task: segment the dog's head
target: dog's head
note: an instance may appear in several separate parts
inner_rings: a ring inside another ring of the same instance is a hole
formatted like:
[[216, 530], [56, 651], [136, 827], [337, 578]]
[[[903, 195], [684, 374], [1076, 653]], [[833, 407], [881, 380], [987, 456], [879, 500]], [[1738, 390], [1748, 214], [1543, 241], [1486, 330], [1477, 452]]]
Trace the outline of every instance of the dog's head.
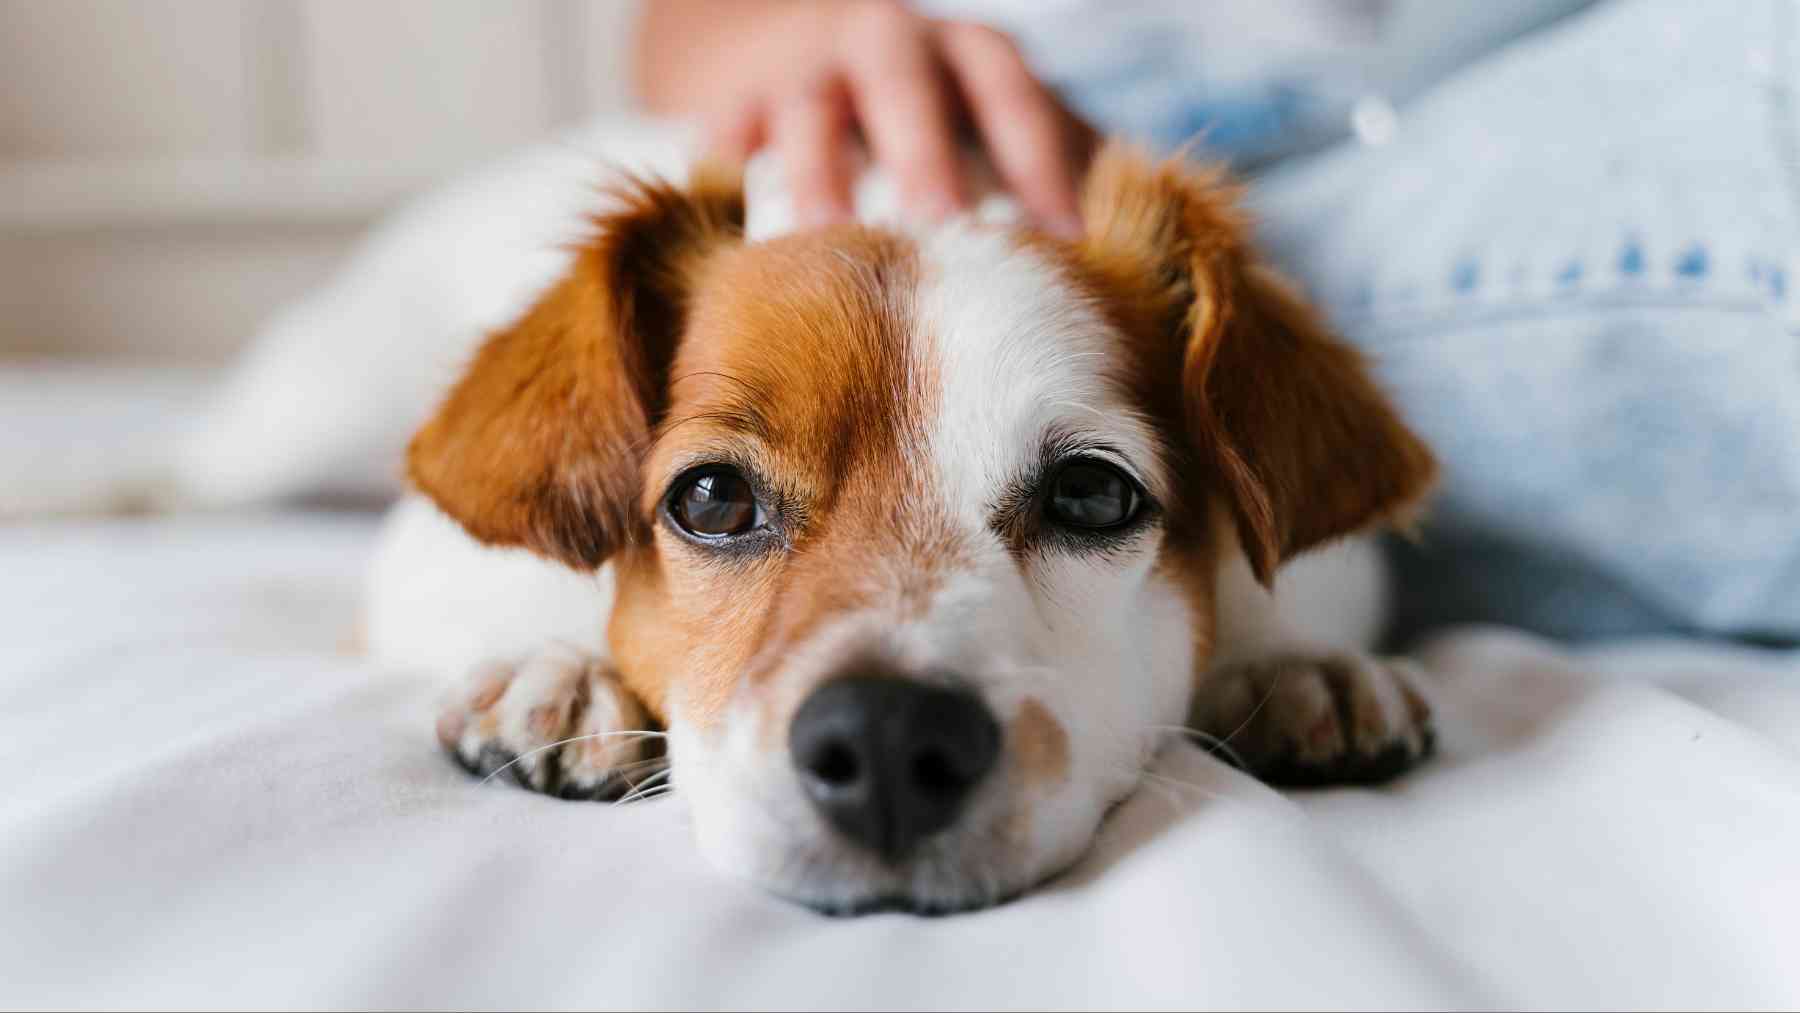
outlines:
[[1212, 652], [1215, 583], [1222, 560], [1241, 552], [1264, 582], [1287, 556], [1408, 509], [1430, 480], [1432, 460], [1372, 385], [1356, 353], [1328, 336], [1290, 289], [1252, 259], [1228, 189], [1215, 174], [1109, 148], [1084, 184], [1086, 236], [1070, 243], [1024, 230], [953, 224], [913, 234], [843, 226], [746, 243], [738, 183], [702, 175], [684, 188], [634, 184], [577, 255], [572, 271], [512, 328], [492, 337], [410, 449], [412, 480], [480, 541], [528, 548], [584, 571], [612, 565], [617, 597], [608, 635], [620, 677], [669, 728], [675, 781], [690, 800], [702, 849], [721, 866], [818, 907], [841, 910], [886, 903], [945, 910], [991, 903], [1058, 871], [1085, 850], [1107, 809], [1133, 789], [1150, 754], [1184, 718], [1192, 686]]

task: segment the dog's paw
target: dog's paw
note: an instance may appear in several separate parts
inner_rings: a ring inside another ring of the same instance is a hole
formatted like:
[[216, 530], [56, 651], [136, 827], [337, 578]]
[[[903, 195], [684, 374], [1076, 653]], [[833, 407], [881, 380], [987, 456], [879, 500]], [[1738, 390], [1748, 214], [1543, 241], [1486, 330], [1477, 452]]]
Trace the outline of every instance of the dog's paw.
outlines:
[[1420, 672], [1410, 660], [1344, 654], [1275, 657], [1225, 666], [1210, 672], [1195, 701], [1190, 726], [1227, 745], [1219, 751], [1271, 784], [1289, 785], [1370, 784], [1388, 780], [1414, 766], [1435, 748], [1429, 705], [1416, 687]]
[[660, 736], [648, 731], [652, 725], [641, 703], [621, 685], [602, 661], [571, 648], [553, 645], [519, 660], [487, 665], [476, 671], [444, 704], [437, 722], [437, 737], [443, 746], [467, 771], [484, 778], [502, 773], [529, 789], [566, 798], [613, 798], [643, 781], [662, 752]]

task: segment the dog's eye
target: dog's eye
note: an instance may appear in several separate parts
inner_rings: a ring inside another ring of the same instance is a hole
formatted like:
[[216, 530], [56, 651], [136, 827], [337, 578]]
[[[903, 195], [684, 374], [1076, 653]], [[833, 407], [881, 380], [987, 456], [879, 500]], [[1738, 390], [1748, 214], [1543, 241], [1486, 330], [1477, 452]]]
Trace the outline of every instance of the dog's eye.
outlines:
[[1089, 529], [1106, 529], [1124, 524], [1136, 514], [1139, 504], [1139, 496], [1133, 483], [1115, 467], [1093, 460], [1078, 460], [1065, 465], [1053, 478], [1045, 508], [1051, 519], [1068, 526]]
[[759, 525], [763, 519], [755, 495], [748, 482], [737, 472], [726, 469], [714, 469], [701, 472], [683, 481], [669, 500], [668, 513], [685, 532], [704, 538], [718, 538], [746, 533]]

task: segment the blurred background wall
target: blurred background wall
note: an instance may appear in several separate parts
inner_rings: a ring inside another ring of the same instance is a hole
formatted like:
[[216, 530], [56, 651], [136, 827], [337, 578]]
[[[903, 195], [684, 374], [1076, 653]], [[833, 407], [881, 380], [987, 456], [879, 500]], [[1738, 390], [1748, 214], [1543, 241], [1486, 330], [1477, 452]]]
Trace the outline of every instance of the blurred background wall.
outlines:
[[270, 310], [323, 279], [374, 217], [433, 180], [573, 122], [621, 108], [627, 103], [625, 56], [633, 5], [622, 0], [0, 0], [0, 358], [101, 357], [205, 363], [229, 357]]

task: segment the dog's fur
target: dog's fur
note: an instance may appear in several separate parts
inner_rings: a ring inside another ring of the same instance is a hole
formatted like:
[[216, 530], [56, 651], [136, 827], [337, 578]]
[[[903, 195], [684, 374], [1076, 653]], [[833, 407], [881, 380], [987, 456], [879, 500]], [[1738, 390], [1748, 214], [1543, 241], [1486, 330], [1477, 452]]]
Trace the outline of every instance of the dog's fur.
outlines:
[[[1111, 146], [1083, 185], [1084, 237], [1066, 242], [1028, 229], [961, 222], [912, 229], [845, 226], [748, 241], [741, 183], [704, 171], [683, 186], [627, 183], [560, 279], [516, 323], [492, 335], [409, 448], [408, 476], [423, 495], [395, 512], [377, 569], [369, 635], [377, 654], [464, 678], [437, 726], [444, 745], [475, 770], [508, 769], [537, 790], [596, 797], [642, 779], [662, 740], [627, 733], [664, 730], [673, 780], [689, 800], [702, 849], [721, 867], [820, 908], [846, 911], [882, 901], [941, 910], [988, 904], [1032, 885], [1080, 856], [1109, 806], [1133, 790], [1148, 757], [1182, 725], [1218, 738], [1253, 771], [1278, 781], [1376, 780], [1394, 774], [1429, 750], [1428, 712], [1401, 663], [1367, 656], [1381, 591], [1366, 544], [1283, 566], [1332, 540], [1411, 517], [1434, 478], [1433, 459], [1376, 388], [1358, 354], [1332, 337], [1291, 288], [1255, 260], [1230, 187], [1216, 173]], [[784, 743], [790, 718], [808, 692], [852, 666], [872, 664], [925, 681], [951, 680], [978, 693], [1002, 724], [1003, 758], [954, 826], [896, 865], [844, 842], [800, 795]], [[668, 489], [692, 466], [728, 462], [750, 476], [776, 523], [753, 550], [726, 552], [680, 537], [662, 511]], [[1145, 520], [1101, 541], [1070, 540], [1034, 512], [1046, 474], [1076, 452], [1110, 461], [1146, 492]], [[1288, 611], [1331, 573], [1335, 615], [1298, 622]]]

